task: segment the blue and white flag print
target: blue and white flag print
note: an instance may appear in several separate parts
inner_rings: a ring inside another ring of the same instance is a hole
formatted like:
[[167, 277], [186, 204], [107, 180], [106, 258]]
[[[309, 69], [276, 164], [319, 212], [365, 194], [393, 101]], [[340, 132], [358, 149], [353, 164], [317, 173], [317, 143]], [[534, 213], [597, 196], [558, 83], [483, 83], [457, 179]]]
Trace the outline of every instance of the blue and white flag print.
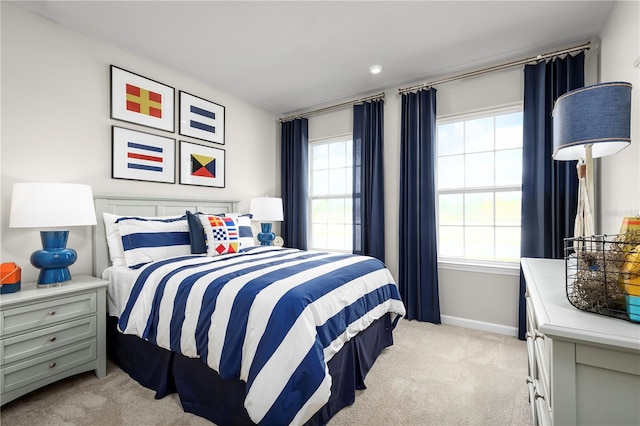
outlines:
[[189, 136], [208, 141], [224, 144], [224, 107], [209, 101], [197, 97], [181, 91], [180, 96], [180, 133], [184, 135]]

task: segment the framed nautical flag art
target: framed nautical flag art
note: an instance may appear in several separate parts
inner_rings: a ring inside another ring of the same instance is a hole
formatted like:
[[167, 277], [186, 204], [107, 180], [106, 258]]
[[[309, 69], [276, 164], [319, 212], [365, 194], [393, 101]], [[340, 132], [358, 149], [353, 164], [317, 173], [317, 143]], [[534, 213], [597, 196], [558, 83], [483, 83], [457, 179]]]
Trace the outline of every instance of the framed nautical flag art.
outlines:
[[171, 132], [175, 130], [175, 115], [174, 106], [175, 88], [166, 85], [111, 65], [111, 118]]
[[175, 183], [175, 139], [113, 126], [112, 131], [112, 178], [169, 183]]
[[205, 186], [225, 188], [225, 151], [222, 149], [206, 146], [185, 141], [180, 141], [180, 184]]
[[184, 136], [188, 136], [199, 139], [220, 144], [224, 144], [225, 119], [225, 107], [182, 91], [179, 91], [179, 109], [180, 113], [179, 120], [179, 133]]

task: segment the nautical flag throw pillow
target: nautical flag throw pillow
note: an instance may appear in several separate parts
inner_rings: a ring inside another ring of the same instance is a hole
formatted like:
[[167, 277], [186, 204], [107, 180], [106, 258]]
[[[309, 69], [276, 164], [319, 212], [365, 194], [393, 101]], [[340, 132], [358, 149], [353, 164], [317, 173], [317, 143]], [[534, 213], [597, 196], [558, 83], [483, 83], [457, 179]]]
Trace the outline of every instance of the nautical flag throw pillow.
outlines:
[[191, 250], [188, 225], [186, 215], [175, 219], [147, 219], [139, 217], [124, 217], [117, 220], [118, 229], [121, 236], [126, 265], [130, 268], [136, 269], [147, 263], [172, 257], [192, 254]]
[[239, 230], [237, 222], [232, 217], [221, 217], [213, 215], [200, 215], [200, 219], [203, 226], [208, 256], [216, 256], [229, 253], [237, 253], [240, 251]]

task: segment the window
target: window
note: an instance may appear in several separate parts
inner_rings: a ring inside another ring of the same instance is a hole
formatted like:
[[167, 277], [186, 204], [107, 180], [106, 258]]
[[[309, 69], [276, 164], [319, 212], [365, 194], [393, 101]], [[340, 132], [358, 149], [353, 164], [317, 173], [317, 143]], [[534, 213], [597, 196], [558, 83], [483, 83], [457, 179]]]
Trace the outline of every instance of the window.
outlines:
[[308, 245], [310, 249], [352, 252], [352, 167], [353, 163], [352, 146], [352, 136], [348, 135], [343, 137], [311, 142], [309, 151], [310, 213], [310, 228]]
[[520, 256], [521, 195], [522, 170], [522, 107], [509, 108], [437, 121], [437, 193], [438, 215], [438, 251], [440, 259], [458, 259], [495, 262], [518, 262]]

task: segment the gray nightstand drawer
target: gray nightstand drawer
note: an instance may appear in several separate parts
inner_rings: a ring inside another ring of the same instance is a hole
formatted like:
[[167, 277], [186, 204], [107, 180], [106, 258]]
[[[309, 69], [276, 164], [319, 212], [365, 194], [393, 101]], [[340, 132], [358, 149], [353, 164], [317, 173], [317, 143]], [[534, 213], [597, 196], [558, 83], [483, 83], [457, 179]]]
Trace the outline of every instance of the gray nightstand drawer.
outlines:
[[0, 365], [3, 365], [30, 357], [96, 336], [97, 324], [97, 320], [95, 316], [91, 316], [45, 328], [19, 335], [0, 341]]
[[40, 303], [22, 306], [2, 311], [3, 318], [1, 330], [3, 337], [13, 333], [26, 331], [32, 328], [53, 325], [63, 321], [73, 319], [96, 312], [96, 294], [94, 292], [64, 298], [52, 300]]
[[38, 381], [42, 380], [96, 359], [96, 340], [90, 340], [79, 344], [68, 346], [59, 350], [51, 352], [38, 357], [32, 358], [27, 361], [3, 368], [0, 371], [2, 385], [1, 390], [2, 393], [10, 392]]

